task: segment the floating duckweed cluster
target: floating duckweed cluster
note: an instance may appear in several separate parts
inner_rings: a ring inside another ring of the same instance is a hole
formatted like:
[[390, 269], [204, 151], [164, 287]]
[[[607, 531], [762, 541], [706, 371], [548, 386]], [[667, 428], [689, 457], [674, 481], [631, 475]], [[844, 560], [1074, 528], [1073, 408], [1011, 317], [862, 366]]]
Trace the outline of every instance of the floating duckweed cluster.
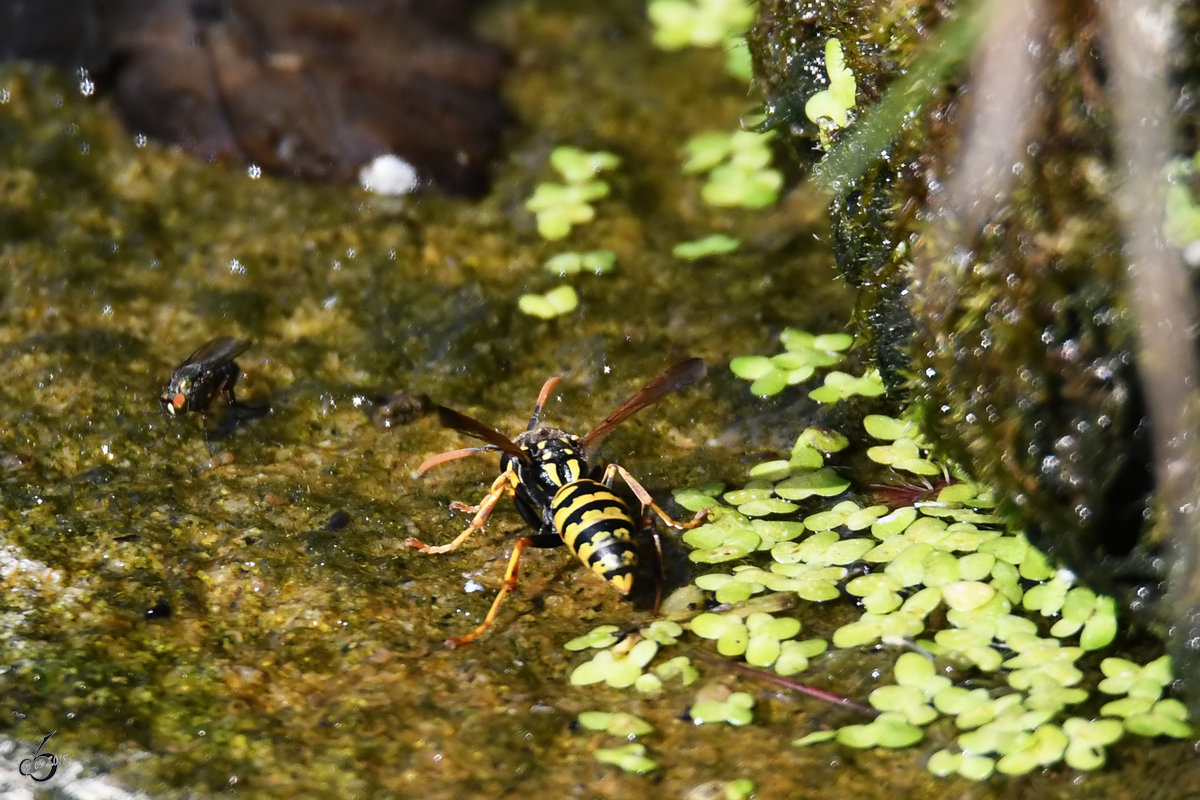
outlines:
[[581, 729], [606, 734], [626, 740], [625, 744], [607, 748], [599, 748], [594, 751], [594, 757], [598, 762], [615, 766], [624, 771], [636, 774], [647, 774], [659, 768], [659, 764], [646, 755], [646, 747], [635, 740], [653, 734], [654, 729], [649, 723], [635, 715], [623, 712], [609, 712], [592, 710], [579, 713], [577, 720]]
[[783, 182], [782, 174], [771, 167], [773, 156], [770, 145], [775, 133], [738, 130], [733, 132], [713, 131], [702, 133], [689, 140], [685, 146], [686, 160], [683, 166], [684, 174], [704, 174], [708, 177], [701, 193], [702, 199], [710, 205], [720, 207], [764, 208], [777, 202]]
[[587, 152], [569, 146], [555, 148], [550, 157], [551, 164], [564, 179], [565, 183], [543, 183], [536, 186], [533, 194], [526, 202], [526, 207], [536, 215], [539, 234], [547, 240], [558, 240], [567, 236], [573, 226], [591, 221], [596, 213], [591, 203], [608, 195], [609, 184], [598, 176], [601, 172], [615, 168], [621, 163], [619, 157], [609, 152]]
[[647, 756], [645, 747], [642, 743], [630, 742], [611, 748], [601, 748], [594, 751], [594, 757], [598, 762], [615, 766], [624, 771], [635, 774], [647, 774], [657, 770], [659, 766], [657, 762]]
[[732, 726], [743, 726], [753, 721], [754, 696], [747, 692], [730, 692], [720, 697], [700, 698], [689, 709], [688, 714], [695, 725], [719, 723], [726, 723]]
[[[1103, 659], [1096, 692], [1088, 692], [1085, 655], [1104, 650], [1114, 642], [1118, 626], [1115, 600], [1078, 585], [992, 510], [996, 500], [980, 487], [958, 479], [929, 453], [929, 446], [910, 421], [871, 414], [862, 418], [863, 452], [883, 477], [869, 487], [852, 487], [837, 462], [855, 437], [813, 426], [801, 432], [790, 454], [752, 467], [745, 486], [727, 491], [719, 483], [675, 492], [675, 501], [688, 510], [712, 509], [709, 523], [683, 534], [692, 562], [734, 565], [698, 576], [694, 588], [711, 596], [710, 608], [679, 622], [658, 622], [622, 639], [610, 625], [571, 642], [569, 648], [599, 650], [571, 676], [574, 683], [631, 686], [652, 694], [677, 675], [687, 687], [699, 674], [685, 656], [669, 656], [675, 641], [694, 637], [696, 645], [783, 677], [802, 673], [830, 649], [897, 648], [891, 681], [874, 689], [867, 700], [877, 713], [873, 719], [796, 739], [801, 747], [829, 741], [856, 748], [905, 748], [923, 741], [930, 726], [939, 727], [935, 739], [950, 743], [929, 756], [930, 772], [981, 780], [995, 773], [1015, 775], [1059, 763], [1082, 770], [1103, 766], [1108, 747], [1125, 735], [1186, 737], [1192, 735], [1183, 703], [1163, 695], [1172, 678], [1167, 655], [1143, 666], [1115, 656]], [[816, 367], [834, 367], [849, 341], [786, 331], [787, 357], [739, 359], [734, 371], [773, 390], [812, 376]], [[852, 598], [862, 612], [824, 639], [799, 639], [803, 622], [783, 608]], [[711, 697], [711, 687], [688, 711], [694, 723], [748, 724], [753, 714], [753, 695], [735, 692]]]
[[744, 33], [754, 24], [755, 4], [743, 0], [649, 0], [647, 14], [654, 27], [653, 42], [659, 48], [672, 51], [692, 47], [723, 47], [727, 53], [726, 70], [732, 75], [749, 82], [751, 75], [751, 66], [748, 49], [744, 40]]
[[[701, 189], [701, 198], [708, 205], [725, 208], [761, 209], [777, 203], [783, 184], [783, 175], [772, 167], [773, 154], [770, 146], [775, 132], [735, 131], [708, 131], [694, 136], [685, 145], [682, 173], [706, 175], [706, 180]], [[689, 47], [723, 47], [727, 54], [726, 71], [748, 85], [752, 78], [752, 69], [744, 35], [754, 24], [755, 4], [746, 0], [649, 0], [647, 14], [654, 27], [653, 42], [660, 48], [673, 51]], [[673, 256], [687, 261], [730, 253], [740, 247], [740, 240], [728, 235], [714, 234], [678, 244], [673, 250]]]
[[784, 346], [785, 352], [769, 357], [755, 355], [736, 357], [730, 363], [731, 370], [737, 377], [751, 381], [751, 392], [759, 396], [765, 397], [777, 394], [789, 385], [795, 385], [809, 380], [817, 369], [835, 365], [842, 361], [844, 352], [853, 342], [853, 337], [844, 333], [815, 335], [795, 328], [787, 328], [780, 335], [780, 340]]
[[574, 287], [568, 284], [562, 284], [542, 294], [534, 293], [528, 293], [521, 295], [518, 299], [518, 308], [522, 313], [542, 319], [549, 319], [569, 313], [578, 307], [578, 295]]
[[[550, 162], [565, 183], [543, 183], [536, 186], [533, 194], [526, 202], [526, 207], [536, 215], [539, 234], [547, 240], [558, 240], [566, 237], [573, 226], [591, 221], [596, 214], [591, 202], [607, 196], [610, 185], [597, 175], [620, 165], [620, 157], [608, 152], [588, 152], [569, 146], [560, 146], [551, 153]], [[542, 319], [549, 319], [570, 313], [578, 307], [579, 300], [576, 290], [570, 284], [561, 284], [544, 293], [525, 293], [518, 298], [518, 308], [522, 313]], [[594, 250], [581, 253], [569, 251], [553, 255], [544, 265], [544, 270], [562, 277], [573, 276], [585, 271], [600, 275], [612, 271], [616, 260], [615, 254], [607, 250]]]
[[601, 275], [612, 271], [616, 262], [616, 256], [612, 251], [604, 249], [591, 250], [593, 251], [580, 252], [568, 251], [557, 254], [546, 261], [543, 267], [547, 272], [563, 277], [567, 277], [586, 272]]

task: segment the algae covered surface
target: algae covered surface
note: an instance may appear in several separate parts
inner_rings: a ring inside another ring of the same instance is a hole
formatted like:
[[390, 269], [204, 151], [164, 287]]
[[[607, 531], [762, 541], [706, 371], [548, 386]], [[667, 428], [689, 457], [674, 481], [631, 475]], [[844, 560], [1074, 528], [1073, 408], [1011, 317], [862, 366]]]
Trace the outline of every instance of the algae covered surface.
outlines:
[[[737, 690], [757, 698], [753, 725], [737, 729], [682, 719], [697, 691], [671, 683], [657, 698], [567, 683], [582, 658], [562, 645], [603, 622], [630, 627], [649, 621], [645, 608], [622, 600], [563, 549], [527, 552], [520, 583], [491, 632], [471, 646], [449, 651], [441, 642], [475, 627], [499, 586], [508, 549], [524, 525], [508, 504], [459, 552], [428, 558], [403, 547], [407, 537], [448, 542], [468, 521], [449, 502], [478, 502], [495, 476], [495, 459], [481, 456], [416, 475], [426, 456], [471, 444], [427, 415], [383, 427], [375, 414], [382, 399], [399, 392], [453, 406], [510, 434], [523, 428], [545, 378], [564, 377], [547, 408], [548, 422], [582, 434], [667, 365], [688, 354], [709, 360], [710, 378], [628, 421], [605, 442], [600, 456], [623, 463], [664, 504], [673, 487], [744, 480], [749, 465], [790, 446], [814, 407], [799, 394], [758, 401], [724, 367], [732, 357], [760, 349], [788, 324], [833, 331], [847, 320], [852, 304], [816, 229], [782, 241], [748, 212], [710, 209], [680, 172], [682, 140], [710, 128], [731, 128], [751, 101], [715, 51], [654, 50], [640, 3], [495, 4], [480, 18], [483, 30], [514, 52], [508, 99], [517, 117], [491, 193], [479, 202], [374, 197], [357, 190], [251, 177], [245, 167], [198, 163], [123, 131], [103, 101], [83, 96], [70, 76], [6, 66], [0, 80], [0, 125], [5, 203], [0, 212], [0, 350], [5, 378], [0, 390], [0, 690], [5, 790], [34, 791], [17, 766], [42, 740], [63, 762], [43, 788], [100, 774], [109, 790], [153, 796], [499, 797], [526, 791], [548, 797], [684, 796], [710, 782], [751, 778], [761, 797], [955, 790], [975, 796], [1065, 797], [1089, 782], [1111, 794], [1115, 778], [1144, 797], [1182, 787], [1146, 781], [1185, 762], [1188, 743], [1128, 744], [1120, 772], [1084, 779], [1069, 771], [975, 786], [932, 778], [921, 753], [792, 748], [793, 738], [847, 720], [846, 714], [697, 658], [705, 691]], [[524, 204], [538, 183], [554, 179], [548, 156], [561, 143], [621, 157], [593, 221], [559, 244], [542, 241]], [[172, 370], [198, 345], [219, 335], [253, 340], [239, 359], [238, 409], [216, 400], [209, 416], [210, 454], [198, 418], [165, 419], [158, 398]], [[579, 308], [548, 321], [519, 313], [518, 297], [555, 286], [542, 262], [566, 249], [614, 252], [612, 272], [578, 277]], [[576, 726], [578, 713], [597, 708], [636, 712], [655, 727], [644, 740], [661, 768], [647, 777], [623, 772], [592, 757], [617, 740]], [[806, 677], [857, 698], [878, 679], [874, 656], [835, 653]], [[672, 257], [675, 245], [715, 232], [740, 235], [738, 251], [692, 262]], [[668, 561], [681, 549], [666, 532]]]

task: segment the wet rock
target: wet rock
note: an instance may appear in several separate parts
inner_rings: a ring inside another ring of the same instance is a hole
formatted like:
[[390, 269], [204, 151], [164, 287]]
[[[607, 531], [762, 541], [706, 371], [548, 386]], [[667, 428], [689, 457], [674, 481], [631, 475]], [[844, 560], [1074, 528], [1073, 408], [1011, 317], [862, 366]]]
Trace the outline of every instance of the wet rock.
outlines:
[[488, 166], [506, 115], [497, 93], [507, 62], [500, 48], [473, 36], [468, 27], [471, 0], [423, 3], [412, 0], [201, 0], [89, 2], [7, 0], [0, 4], [0, 57], [45, 60], [80, 71], [111, 97], [130, 130], [177, 145], [205, 159], [238, 159], [276, 173], [321, 180], [353, 181], [361, 168], [379, 155], [394, 154], [414, 166], [420, 179], [452, 193], [478, 193], [486, 187]]
[[[955, 17], [955, 4], [925, 3], [894, 14], [837, 3], [767, 0], [750, 40], [770, 127], [783, 130], [808, 168], [819, 160], [817, 125], [804, 117], [804, 99], [824, 87], [823, 42], [838, 36], [859, 84], [856, 113], [860, 116], [911, 70], [932, 69], [921, 54], [932, 51], [958, 65], [923, 85], [883, 153], [860, 173], [843, 177], [831, 204], [834, 249], [843, 276], [861, 291], [856, 320], [860, 335], [893, 386], [906, 391], [935, 447], [997, 490], [1033, 540], [1096, 588], [1116, 595], [1161, 632], [1174, 616], [1163, 604], [1169, 550], [1156, 502], [1151, 428], [1139, 376], [1119, 207], [1123, 176], [1114, 155], [1113, 102], [1093, 6], [1066, 2], [1049, 6], [1028, 47], [1040, 54], [1025, 93], [1003, 108], [1003, 126], [1025, 140], [1003, 166], [1001, 188], [967, 214], [953, 215], [953, 184], [974, 179], [964, 132], [981, 123], [995, 98], [975, 84], [967, 63], [979, 52], [954, 40], [932, 43]], [[1180, 98], [1195, 97], [1198, 81], [1193, 58], [1177, 60]], [[1179, 103], [1180, 138], [1194, 147], [1200, 124], [1194, 107]], [[984, 30], [980, 49], [1000, 35]], [[1195, 12], [1180, 21], [1196, 30]]]

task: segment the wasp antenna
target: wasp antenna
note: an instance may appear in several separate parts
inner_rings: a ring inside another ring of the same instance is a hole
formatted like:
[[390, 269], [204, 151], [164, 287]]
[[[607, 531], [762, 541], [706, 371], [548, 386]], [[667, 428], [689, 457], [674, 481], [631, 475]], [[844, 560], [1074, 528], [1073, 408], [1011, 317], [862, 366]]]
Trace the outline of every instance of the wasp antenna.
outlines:
[[538, 426], [543, 408], [548, 399], [550, 393], [561, 381], [560, 377], [555, 376], [547, 380], [544, 384], [538, 396], [534, 411], [528, 425], [527, 430], [532, 430]]
[[490, 445], [468, 448], [446, 452], [429, 457], [418, 466], [417, 471], [418, 474], [423, 474], [430, 469], [441, 464], [469, 456], [481, 452], [493, 452], [500, 449]]

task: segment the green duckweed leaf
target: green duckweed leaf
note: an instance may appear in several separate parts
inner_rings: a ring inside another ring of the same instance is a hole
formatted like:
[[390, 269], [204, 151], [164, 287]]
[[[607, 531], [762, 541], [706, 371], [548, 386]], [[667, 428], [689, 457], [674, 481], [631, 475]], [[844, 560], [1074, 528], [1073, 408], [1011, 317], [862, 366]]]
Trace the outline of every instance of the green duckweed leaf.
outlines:
[[837, 629], [833, 635], [833, 645], [838, 648], [850, 648], [874, 644], [885, 637], [911, 638], [921, 633], [924, 627], [923, 620], [900, 612], [878, 615], [866, 612], [860, 618]]
[[792, 638], [800, 631], [801, 625], [800, 620], [789, 617], [777, 617], [770, 613], [760, 611], [749, 614], [745, 619], [745, 623], [751, 633], [768, 635], [779, 639]]
[[749, 478], [756, 480], [764, 480], [772, 482], [780, 481], [788, 477], [792, 474], [789, 460], [779, 459], [760, 463], [751, 468], [749, 472]]
[[731, 629], [741, 627], [745, 624], [737, 615], [729, 613], [720, 613], [705, 612], [696, 616], [690, 621], [689, 626], [696, 635], [706, 639], [718, 639]]
[[646, 639], [656, 642], [661, 645], [670, 645], [676, 643], [683, 633], [683, 627], [675, 621], [664, 619], [654, 620], [654, 621], [640, 630], [640, 634]]
[[774, 490], [778, 496], [788, 500], [798, 501], [814, 496], [828, 497], [842, 493], [849, 487], [850, 481], [839, 476], [832, 469], [822, 468], [812, 472], [794, 476], [776, 484]]
[[779, 655], [774, 663], [774, 669], [781, 676], [793, 675], [804, 671], [808, 668], [810, 659], [824, 652], [828, 644], [823, 640], [806, 640], [802, 641], [788, 640], [781, 642]]
[[600, 625], [585, 635], [572, 639], [563, 646], [567, 651], [577, 651], [592, 648], [606, 648], [616, 644], [619, 639], [619, 626], [613, 625]]
[[641, 718], [627, 712], [608, 712], [595, 710], [581, 712], [577, 718], [581, 727], [588, 730], [606, 733], [623, 738], [633, 739], [651, 734], [654, 730], [650, 724]]
[[1118, 620], [1115, 599], [1108, 597], [1099, 597], [1097, 602], [1094, 614], [1087, 620], [1080, 635], [1080, 646], [1085, 650], [1089, 651], [1102, 649], [1110, 645], [1115, 639], [1118, 629]]
[[758, 517], [787, 514], [797, 510], [798, 506], [788, 501], [777, 498], [753, 499], [737, 506], [739, 512], [749, 517]]
[[559, 146], [552, 151], [550, 157], [551, 164], [569, 184], [581, 184], [589, 182], [599, 173], [619, 166], [620, 158], [614, 154], [602, 151], [589, 152], [570, 146]]
[[818, 730], [797, 739], [793, 740], [792, 744], [796, 746], [809, 746], [830, 741], [837, 737], [839, 731], [833, 730]]
[[792, 541], [803, 535], [805, 528], [802, 522], [795, 521], [769, 520], [753, 519], [750, 526], [760, 538], [760, 549], [769, 549], [780, 542]]
[[614, 267], [616, 260], [615, 254], [608, 250], [596, 250], [581, 253], [569, 251], [557, 254], [546, 261], [543, 266], [546, 271], [563, 277], [571, 276], [583, 272], [590, 272], [598, 275], [610, 272]]
[[754, 697], [750, 694], [745, 692], [733, 692], [724, 701], [712, 700], [702, 700], [695, 703], [689, 710], [689, 715], [695, 725], [708, 724], [716, 722], [725, 722], [731, 725], [738, 726], [749, 724], [753, 718]]
[[832, 403], [854, 396], [876, 397], [884, 394], [886, 390], [877, 370], [871, 370], [861, 377], [838, 371], [833, 371], [827, 374], [822, 386], [809, 392], [809, 397], [816, 402], [824, 404]]
[[740, 240], [723, 234], [713, 234], [702, 238], [677, 244], [672, 248], [672, 255], [682, 260], [693, 261], [736, 251], [740, 246]]
[[1129, 732], [1146, 737], [1165, 736], [1181, 739], [1191, 738], [1195, 733], [1188, 723], [1188, 712], [1183, 703], [1173, 698], [1156, 701], [1148, 710], [1125, 715], [1124, 726]]
[[774, 204], [778, 199], [783, 183], [782, 173], [773, 169], [753, 169], [734, 163], [718, 165], [710, 172], [708, 180], [701, 191], [701, 198], [709, 205], [719, 207], [741, 207], [751, 209], [760, 209]]
[[687, 656], [677, 656], [662, 663], [654, 668], [653, 673], [663, 681], [679, 678], [683, 686], [690, 686], [700, 675]]
[[765, 668], [769, 667], [776, 662], [781, 653], [781, 643], [779, 639], [766, 635], [756, 635], [752, 634], [748, 640], [744, 656], [746, 662], [754, 666]]
[[768, 357], [751, 355], [733, 358], [730, 362], [730, 368], [734, 375], [745, 380], [754, 380], [777, 371]]
[[861, 598], [879, 591], [887, 591], [894, 592], [901, 588], [901, 584], [893, 577], [885, 573], [868, 573], [851, 579], [845, 586], [847, 593]]
[[982, 607], [992, 600], [996, 595], [996, 590], [991, 585], [978, 581], [961, 580], [941, 585], [943, 599], [951, 609], [966, 611], [972, 611]]
[[798, 437], [795, 448], [811, 447], [820, 452], [830, 454], [841, 451], [847, 447], [849, 443], [847, 437], [837, 431], [815, 427], [808, 427]]
[[905, 531], [917, 517], [918, 513], [917, 509], [912, 507], [903, 507], [884, 515], [874, 522], [871, 527], [872, 535], [881, 540], [888, 539]]
[[856, 91], [856, 78], [846, 64], [840, 40], [830, 37], [825, 44], [825, 67], [829, 81], [828, 87], [812, 95], [805, 104], [805, 114], [811, 122], [816, 123], [823, 119], [829, 120], [835, 129], [846, 127], [849, 121], [849, 112], [854, 108]]
[[733, 152], [732, 138], [730, 133], [726, 131], [708, 131], [696, 135], [687, 141], [684, 147], [686, 156], [682, 169], [685, 174], [691, 174], [708, 172], [726, 160]]
[[687, 510], [693, 512], [698, 512], [704, 509], [710, 509], [719, 504], [715, 497], [723, 491], [723, 484], [713, 484], [705, 487], [676, 490], [673, 494], [673, 498], [676, 503]]
[[594, 751], [594, 758], [601, 763], [615, 766], [625, 772], [636, 774], [647, 774], [658, 769], [659, 764], [645, 755], [646, 751], [645, 747], [639, 743], [628, 743], [614, 748], [599, 748]]
[[887, 506], [881, 505], [875, 505], [866, 508], [862, 508], [846, 516], [842, 523], [848, 530], [856, 532], [872, 527], [879, 519], [889, 512]]
[[864, 416], [862, 423], [865, 430], [871, 437], [885, 441], [893, 441], [901, 439], [910, 440], [914, 430], [911, 423], [887, 416], [874, 414]]
[[990, 699], [988, 691], [982, 688], [970, 689], [955, 685], [948, 685], [935, 692], [932, 698], [933, 705], [939, 712], [951, 716], [956, 716], [985, 703]]
[[518, 308], [522, 313], [543, 319], [549, 319], [569, 313], [578, 307], [578, 296], [574, 288], [569, 285], [563, 285], [554, 288], [542, 295], [532, 294], [521, 295], [518, 299]]

